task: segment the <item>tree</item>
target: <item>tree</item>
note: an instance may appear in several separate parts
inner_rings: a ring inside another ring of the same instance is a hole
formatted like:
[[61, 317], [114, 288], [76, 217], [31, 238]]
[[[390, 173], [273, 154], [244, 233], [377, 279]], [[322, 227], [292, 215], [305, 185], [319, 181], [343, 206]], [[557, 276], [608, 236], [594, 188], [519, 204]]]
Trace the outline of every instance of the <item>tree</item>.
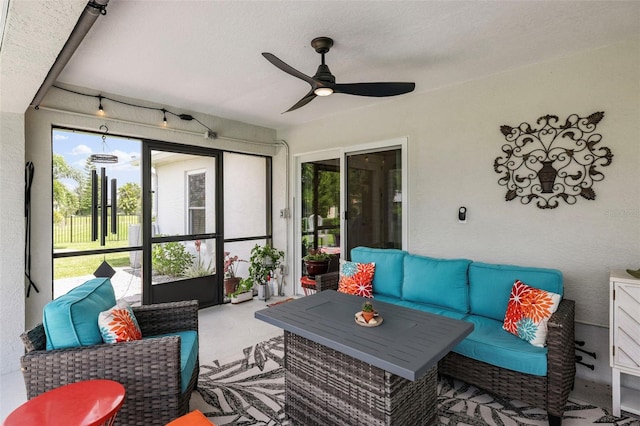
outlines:
[[[91, 191], [91, 178], [92, 170], [97, 169], [95, 165], [88, 156], [84, 168], [84, 176], [82, 179], [80, 184], [77, 189], [77, 193], [79, 200], [79, 214], [84, 215], [90, 215], [91, 213], [92, 192]], [[100, 179], [98, 179], [98, 191], [100, 184]]]
[[82, 172], [67, 164], [63, 156], [59, 154], [54, 153], [52, 159], [53, 187], [53, 192], [54, 208], [57, 213], [63, 217], [68, 216], [77, 212], [79, 207], [78, 202], [78, 197], [65, 185], [61, 181], [61, 179], [71, 179], [81, 185], [82, 177]]
[[127, 215], [138, 214], [141, 210], [141, 188], [137, 183], [127, 182], [118, 189], [118, 210], [121, 211]]

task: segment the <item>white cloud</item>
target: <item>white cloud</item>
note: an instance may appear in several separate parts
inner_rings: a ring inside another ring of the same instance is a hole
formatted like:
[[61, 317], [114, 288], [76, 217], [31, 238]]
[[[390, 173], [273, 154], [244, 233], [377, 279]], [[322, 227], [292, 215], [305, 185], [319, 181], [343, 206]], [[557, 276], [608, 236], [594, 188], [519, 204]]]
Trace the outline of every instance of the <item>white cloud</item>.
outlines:
[[94, 151], [88, 146], [83, 144], [81, 144], [77, 146], [70, 152], [74, 155], [83, 155], [90, 154]]
[[59, 133], [54, 133], [54, 140], [65, 140], [69, 139], [68, 137], [63, 135]]

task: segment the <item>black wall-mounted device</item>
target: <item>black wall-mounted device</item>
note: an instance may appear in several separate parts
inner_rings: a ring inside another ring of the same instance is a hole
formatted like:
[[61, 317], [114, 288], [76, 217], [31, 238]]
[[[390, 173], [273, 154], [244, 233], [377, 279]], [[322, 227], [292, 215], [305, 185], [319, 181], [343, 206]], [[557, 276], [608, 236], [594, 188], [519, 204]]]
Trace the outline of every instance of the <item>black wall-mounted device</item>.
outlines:
[[463, 223], [466, 222], [467, 211], [466, 207], [463, 206], [459, 208], [458, 213], [458, 218], [459, 222]]

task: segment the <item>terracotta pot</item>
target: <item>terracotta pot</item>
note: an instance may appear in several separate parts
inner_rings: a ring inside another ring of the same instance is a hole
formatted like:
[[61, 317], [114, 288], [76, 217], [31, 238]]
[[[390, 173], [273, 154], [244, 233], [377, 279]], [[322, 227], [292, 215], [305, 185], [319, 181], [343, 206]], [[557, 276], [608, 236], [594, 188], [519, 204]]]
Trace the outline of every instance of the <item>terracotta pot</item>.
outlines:
[[313, 277], [317, 275], [323, 274], [327, 273], [329, 265], [329, 261], [305, 261], [308, 276]]
[[362, 315], [365, 320], [367, 323], [374, 317], [375, 313], [376, 312], [372, 312], [374, 311], [368, 312], [362, 311]]
[[224, 281], [224, 285], [225, 295], [228, 295], [236, 291], [237, 288], [241, 279], [237, 277], [232, 277], [234, 278], [225, 278]]

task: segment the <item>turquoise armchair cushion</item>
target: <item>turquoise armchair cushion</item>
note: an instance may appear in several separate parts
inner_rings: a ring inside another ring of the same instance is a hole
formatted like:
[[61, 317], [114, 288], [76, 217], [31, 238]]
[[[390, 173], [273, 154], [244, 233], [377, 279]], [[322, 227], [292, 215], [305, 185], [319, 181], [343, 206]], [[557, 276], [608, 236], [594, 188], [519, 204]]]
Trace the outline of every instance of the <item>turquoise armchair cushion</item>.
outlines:
[[143, 337], [143, 339], [149, 339], [170, 336], [180, 336], [180, 360], [181, 382], [181, 392], [184, 393], [186, 391], [194, 369], [198, 360], [199, 349], [198, 334], [196, 331], [189, 330], [187, 331], [182, 331], [153, 336]]
[[560, 270], [508, 265], [490, 264], [478, 262], [472, 262], [469, 267], [470, 313], [502, 321], [505, 315], [511, 290], [515, 280], [519, 280], [530, 286], [558, 294], [563, 295], [563, 277]]
[[404, 283], [402, 289], [402, 300], [440, 306], [465, 313], [469, 312], [469, 290], [467, 274], [471, 260], [463, 259], [438, 259], [429, 257], [407, 254], [404, 259]]
[[43, 322], [46, 338], [46, 346], [47, 350], [99, 344], [103, 343], [98, 323], [98, 316], [100, 312], [108, 310], [116, 304], [115, 294], [109, 278], [95, 278], [84, 283], [45, 305], [43, 312]]
[[351, 261], [359, 263], [375, 263], [376, 268], [373, 280], [373, 289], [374, 297], [378, 294], [395, 297], [402, 298], [402, 290], [404, 263], [404, 258], [407, 252], [395, 249], [378, 249], [363, 247], [356, 247], [351, 250]]

